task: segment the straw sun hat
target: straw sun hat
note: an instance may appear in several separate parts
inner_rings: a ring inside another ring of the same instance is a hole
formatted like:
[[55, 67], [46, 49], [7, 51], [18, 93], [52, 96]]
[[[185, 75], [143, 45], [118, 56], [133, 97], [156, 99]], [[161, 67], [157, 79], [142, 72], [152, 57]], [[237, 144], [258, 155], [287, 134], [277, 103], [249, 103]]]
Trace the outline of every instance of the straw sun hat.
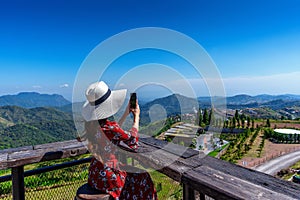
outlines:
[[83, 118], [87, 121], [89, 121], [103, 119], [107, 118], [115, 114], [121, 107], [122, 106], [125, 99], [127, 90], [126, 89], [120, 90], [111, 91], [108, 87], [106, 83], [102, 81], [98, 82], [96, 82], [90, 85], [87, 89], [85, 94], [87, 99], [87, 100], [83, 106], [82, 112]]

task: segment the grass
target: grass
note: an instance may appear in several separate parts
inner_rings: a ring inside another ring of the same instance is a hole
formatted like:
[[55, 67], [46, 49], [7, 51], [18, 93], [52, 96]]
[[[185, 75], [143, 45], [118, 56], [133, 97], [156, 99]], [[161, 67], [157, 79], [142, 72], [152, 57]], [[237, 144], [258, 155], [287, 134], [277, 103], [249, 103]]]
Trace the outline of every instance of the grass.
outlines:
[[[287, 168], [297, 169], [300, 169], [300, 161], [297, 162], [291, 166]], [[295, 174], [293, 173], [291, 174], [287, 174], [282, 177], [283, 180], [288, 180]]]
[[262, 131], [260, 131], [253, 143], [251, 147], [250, 147], [251, 149], [242, 157], [257, 158], [258, 156], [258, 152], [259, 146], [263, 138], [262, 139], [263, 134], [262, 136]]
[[158, 191], [157, 196], [158, 194], [158, 199], [165, 200], [175, 200], [182, 199], [182, 186], [177, 182], [163, 174], [159, 172], [152, 170], [154, 171], [150, 171], [150, 174], [153, 181], [156, 187], [157, 192]]
[[208, 152], [208, 156], [215, 157], [217, 156], [220, 151], [221, 151], [229, 145], [229, 143], [225, 145], [224, 145], [220, 148], [210, 152], [209, 154]]
[[10, 175], [11, 173], [11, 169], [7, 169], [3, 170], [0, 170], [0, 176]]

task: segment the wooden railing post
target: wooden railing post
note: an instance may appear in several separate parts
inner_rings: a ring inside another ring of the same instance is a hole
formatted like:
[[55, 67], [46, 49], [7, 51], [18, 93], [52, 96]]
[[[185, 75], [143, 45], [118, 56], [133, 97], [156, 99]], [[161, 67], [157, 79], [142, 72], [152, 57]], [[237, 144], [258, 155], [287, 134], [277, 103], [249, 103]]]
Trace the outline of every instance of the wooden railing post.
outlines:
[[205, 200], [205, 194], [199, 192], [200, 198], [200, 200]]
[[195, 194], [194, 190], [187, 185], [188, 184], [183, 184], [183, 200], [195, 200]]
[[13, 200], [25, 200], [25, 196], [24, 181], [24, 166], [19, 166], [17, 167], [13, 167], [12, 170], [12, 186]]

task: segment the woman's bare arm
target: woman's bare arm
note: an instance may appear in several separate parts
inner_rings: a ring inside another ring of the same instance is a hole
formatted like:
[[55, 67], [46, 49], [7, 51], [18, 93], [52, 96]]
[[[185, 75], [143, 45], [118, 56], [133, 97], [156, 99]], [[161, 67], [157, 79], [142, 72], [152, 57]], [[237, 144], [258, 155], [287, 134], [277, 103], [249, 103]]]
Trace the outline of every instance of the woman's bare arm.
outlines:
[[130, 113], [129, 104], [128, 104], [124, 113], [118, 122], [118, 123], [121, 127], [122, 125], [126, 119], [126, 118], [129, 114]]

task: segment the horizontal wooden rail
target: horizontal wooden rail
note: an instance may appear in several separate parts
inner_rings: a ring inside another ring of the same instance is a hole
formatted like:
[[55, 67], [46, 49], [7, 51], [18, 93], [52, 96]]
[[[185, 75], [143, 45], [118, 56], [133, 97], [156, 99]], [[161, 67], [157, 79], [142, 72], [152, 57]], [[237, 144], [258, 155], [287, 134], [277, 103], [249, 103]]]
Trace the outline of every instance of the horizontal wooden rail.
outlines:
[[49, 161], [59, 159], [72, 157], [88, 153], [88, 151], [84, 144], [75, 140], [69, 140], [71, 141], [60, 142], [45, 144], [41, 145], [29, 146], [22, 148], [18, 148], [0, 151], [0, 169], [6, 169], [36, 163], [45, 161]]
[[[175, 180], [183, 184], [184, 199], [195, 199], [195, 195], [194, 190], [200, 192], [200, 200], [205, 199], [205, 195], [209, 196], [216, 199], [300, 199], [300, 186], [297, 184], [277, 179], [269, 175], [239, 166], [214, 158], [206, 156], [204, 154], [194, 150], [141, 135], [140, 146], [137, 152], [128, 152], [124, 151], [127, 157], [131, 157], [143, 164], [158, 170]], [[85, 146], [81, 143], [74, 140], [62, 142], [0, 151], [0, 169], [5, 169], [12, 168], [16, 177], [24, 165], [40, 162], [80, 155], [88, 152]], [[16, 199], [23, 199], [22, 194], [13, 198]], [[34, 172], [25, 172], [25, 176], [29, 174]], [[16, 192], [24, 192], [21, 190], [16, 190]], [[8, 180], [6, 177], [1, 180]], [[20, 185], [22, 181], [18, 180]], [[43, 173], [43, 169], [39, 172]]]
[[[91, 157], [89, 158], [85, 158], [83, 159], [66, 162], [63, 163], [50, 166], [42, 167], [37, 169], [25, 171], [24, 173], [24, 177], [32, 176], [33, 175], [37, 175], [43, 173], [49, 172], [66, 168], [90, 162], [92, 158]], [[3, 182], [12, 180], [12, 175], [8, 175], [4, 176], [0, 176], [0, 183]]]

